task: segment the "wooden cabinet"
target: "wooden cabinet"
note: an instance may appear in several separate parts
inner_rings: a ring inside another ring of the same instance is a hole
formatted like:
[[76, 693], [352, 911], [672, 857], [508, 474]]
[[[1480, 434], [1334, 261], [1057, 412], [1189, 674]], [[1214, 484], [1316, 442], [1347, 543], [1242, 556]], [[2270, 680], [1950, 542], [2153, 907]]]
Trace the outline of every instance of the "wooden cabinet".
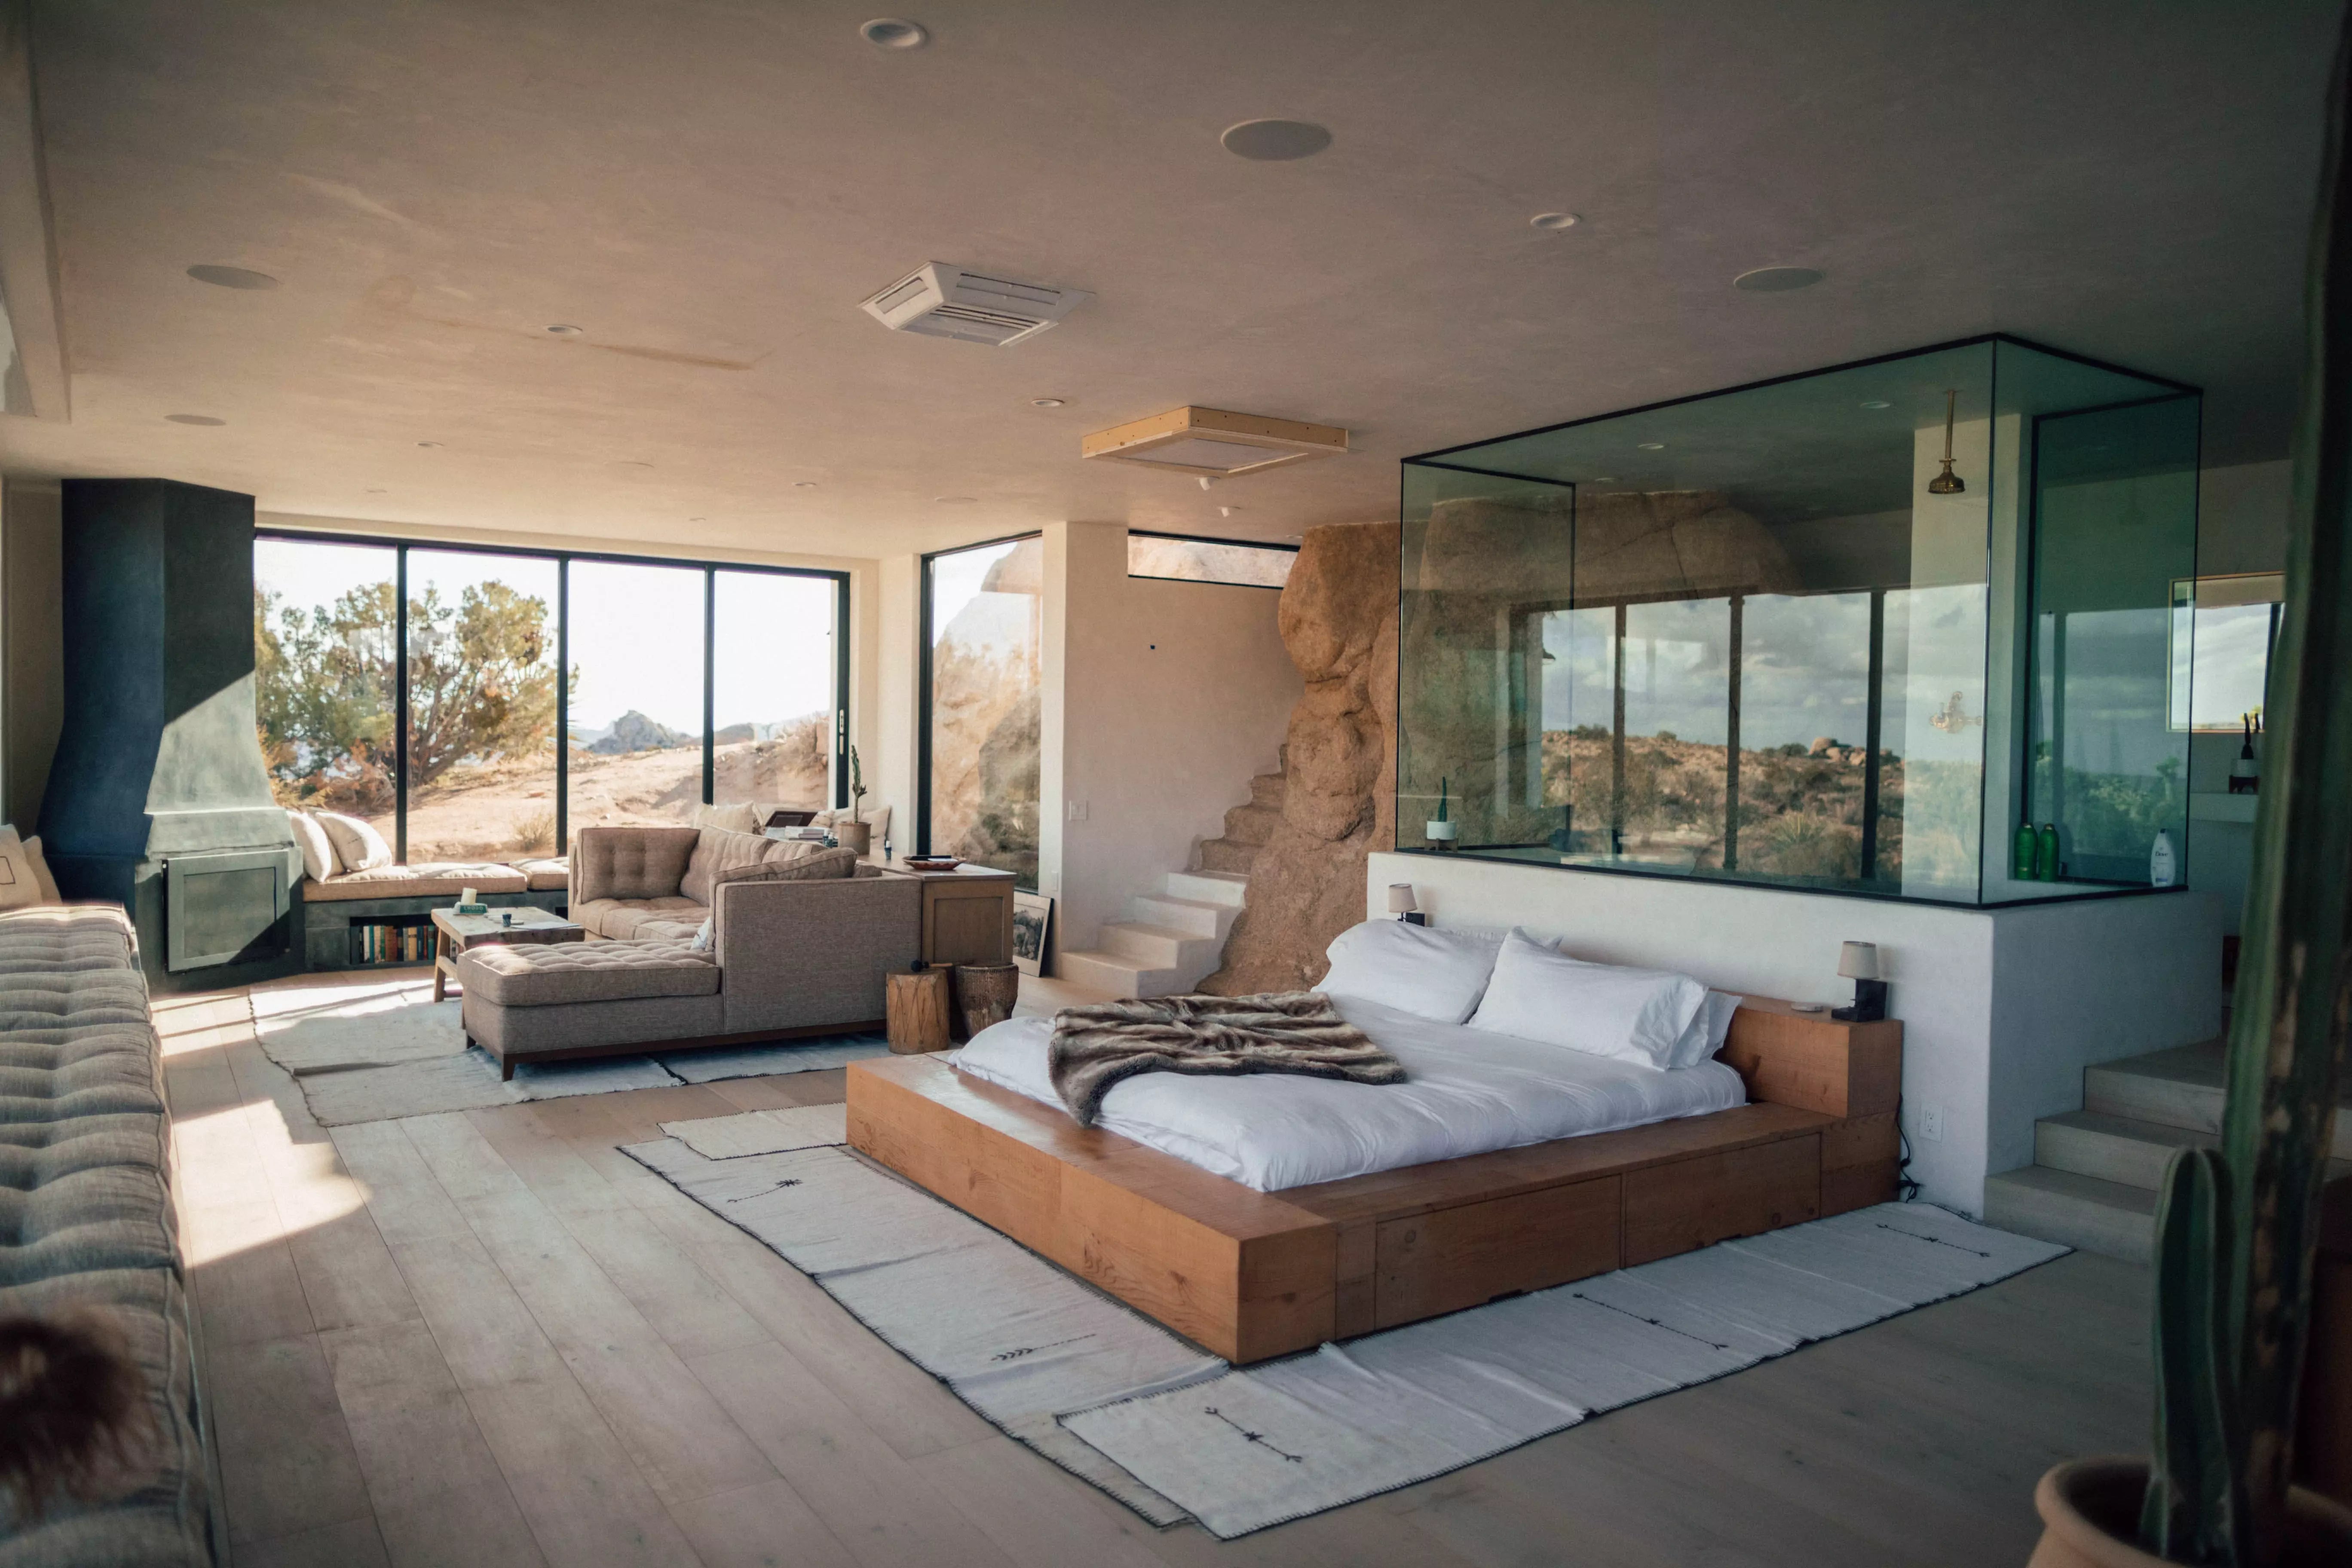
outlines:
[[929, 964], [1000, 963], [1013, 961], [1013, 873], [967, 865], [941, 873], [913, 870], [896, 859], [884, 868], [885, 874], [912, 878], [922, 883], [920, 957]]

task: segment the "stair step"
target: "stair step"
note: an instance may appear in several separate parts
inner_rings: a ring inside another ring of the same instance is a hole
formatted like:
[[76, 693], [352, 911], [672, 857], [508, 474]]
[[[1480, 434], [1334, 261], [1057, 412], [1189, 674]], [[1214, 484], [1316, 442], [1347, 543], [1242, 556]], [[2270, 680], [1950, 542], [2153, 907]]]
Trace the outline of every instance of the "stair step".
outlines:
[[1265, 844], [1283, 818], [1280, 811], [1253, 804], [1234, 806], [1224, 814], [1225, 837], [1253, 846]]
[[2132, 1262], [2147, 1263], [2152, 1255], [2156, 1193], [2145, 1188], [2038, 1165], [2004, 1173], [1987, 1178], [1984, 1221], [1994, 1226]]
[[1181, 971], [1199, 966], [1199, 973], [1207, 973], [1223, 945], [1215, 937], [1202, 937], [1177, 929], [1129, 921], [1104, 923], [1098, 937], [1098, 950], [1153, 967]]
[[1246, 874], [1254, 860], [1258, 846], [1225, 838], [1202, 840], [1200, 848], [1201, 869]]
[[1240, 910], [1238, 904], [1190, 899], [1166, 894], [1135, 896], [1129, 901], [1129, 917], [1131, 922], [1172, 929], [1194, 937], [1208, 938], [1223, 943]]
[[1286, 774], [1276, 773], [1254, 776], [1252, 783], [1252, 805], [1279, 812], [1286, 802]]
[[1184, 989], [1175, 970], [1153, 968], [1118, 954], [1102, 952], [1065, 952], [1060, 955], [1058, 978], [1124, 999], [1167, 994]]
[[[2098, 1065], [2084, 1071], [2085, 1109], [2094, 1112], [2208, 1134], [2220, 1134], [2226, 1098], [2223, 1087], [2225, 1047], [2216, 1040]], [[2336, 1160], [2352, 1160], [2352, 1114], [2336, 1115], [2331, 1154]], [[2352, 1106], [2352, 1087], [2347, 1087], [2338, 1107]]]
[[2211, 1146], [2216, 1141], [2212, 1133], [2086, 1110], [2042, 1119], [2037, 1123], [2035, 1154], [2037, 1165], [2152, 1191], [2159, 1186], [2163, 1171], [2175, 1152], [2183, 1147]]
[[1168, 873], [1165, 879], [1165, 889], [1168, 896], [1187, 900], [1222, 905], [1238, 911], [1244, 905], [1247, 881], [1245, 873], [1202, 869]]

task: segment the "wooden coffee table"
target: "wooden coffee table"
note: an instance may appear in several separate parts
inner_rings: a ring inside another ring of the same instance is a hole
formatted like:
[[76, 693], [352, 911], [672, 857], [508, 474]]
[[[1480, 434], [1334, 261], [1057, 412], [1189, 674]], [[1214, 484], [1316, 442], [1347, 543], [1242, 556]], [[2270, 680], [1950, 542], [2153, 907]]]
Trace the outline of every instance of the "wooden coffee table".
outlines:
[[[585, 928], [535, 906], [495, 910], [486, 915], [461, 914], [449, 908], [435, 908], [430, 913], [436, 934], [433, 1000], [438, 1002], [446, 998], [448, 982], [455, 979], [457, 957], [470, 947], [479, 945], [571, 942], [585, 940]], [[511, 923], [502, 921], [501, 916], [511, 916]]]

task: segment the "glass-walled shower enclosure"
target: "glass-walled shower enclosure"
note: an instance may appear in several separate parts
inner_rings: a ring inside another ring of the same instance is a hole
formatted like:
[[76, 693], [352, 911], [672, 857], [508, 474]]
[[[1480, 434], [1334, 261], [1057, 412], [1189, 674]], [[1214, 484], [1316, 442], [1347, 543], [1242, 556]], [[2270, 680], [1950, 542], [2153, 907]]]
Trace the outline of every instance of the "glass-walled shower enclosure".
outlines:
[[1995, 336], [1423, 455], [1403, 464], [1398, 738], [1398, 847], [1516, 861], [1974, 904], [2113, 892], [2180, 881], [2187, 863], [2189, 732], [2176, 723], [2190, 618], [2177, 615], [2177, 583], [2195, 578], [2199, 395], [2194, 390]]

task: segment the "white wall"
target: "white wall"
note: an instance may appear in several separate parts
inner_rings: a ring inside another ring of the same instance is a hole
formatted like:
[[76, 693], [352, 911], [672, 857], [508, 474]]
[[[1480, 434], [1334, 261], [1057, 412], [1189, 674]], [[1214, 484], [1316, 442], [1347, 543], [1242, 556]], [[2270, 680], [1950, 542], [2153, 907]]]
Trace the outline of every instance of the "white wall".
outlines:
[[[1581, 958], [1680, 969], [1724, 990], [1843, 1004], [1852, 987], [1834, 974], [1842, 941], [1875, 941], [1891, 984], [1890, 1012], [1905, 1025], [1904, 1118], [1916, 1177], [1930, 1200], [1977, 1216], [1987, 1174], [2032, 1163], [2032, 1120], [2080, 1105], [2084, 1066], [2210, 1037], [2219, 1030], [2219, 904], [2191, 892], [1986, 910], [1412, 854], [1373, 854], [1367, 870], [1367, 918], [1382, 918], [1387, 886], [1408, 881], [1434, 925], [1524, 926]], [[1944, 1136], [1929, 1141], [1919, 1130], [1923, 1111], [1940, 1111]]]
[[1277, 594], [1267, 589], [1127, 577], [1127, 531], [1123, 524], [1072, 522], [1046, 529], [1045, 684], [1041, 886], [1057, 898], [1055, 950], [1091, 948], [1102, 922], [1122, 919], [1129, 895], [1157, 889], [1162, 873], [1189, 866], [1196, 840], [1222, 834], [1224, 811], [1247, 800], [1252, 775], [1271, 771], [1303, 681], [1278, 637]]

